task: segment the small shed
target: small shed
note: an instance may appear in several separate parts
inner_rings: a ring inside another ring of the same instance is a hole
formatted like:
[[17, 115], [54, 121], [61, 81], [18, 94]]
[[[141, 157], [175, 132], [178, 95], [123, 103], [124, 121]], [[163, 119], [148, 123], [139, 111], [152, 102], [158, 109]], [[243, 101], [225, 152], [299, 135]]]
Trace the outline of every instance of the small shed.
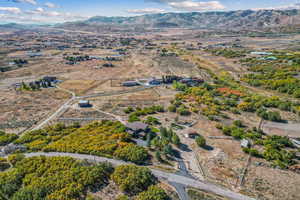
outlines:
[[245, 148], [249, 148], [251, 146], [250, 141], [246, 139], [242, 139], [241, 142], [241, 147]]
[[89, 101], [87, 100], [80, 100], [78, 104], [78, 106], [82, 108], [91, 107], [91, 105]]

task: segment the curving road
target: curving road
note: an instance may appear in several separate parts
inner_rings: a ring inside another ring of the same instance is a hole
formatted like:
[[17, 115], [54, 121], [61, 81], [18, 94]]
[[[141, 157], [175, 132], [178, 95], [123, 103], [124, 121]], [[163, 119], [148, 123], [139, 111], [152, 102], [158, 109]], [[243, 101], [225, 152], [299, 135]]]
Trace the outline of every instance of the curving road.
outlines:
[[[208, 182], [207, 181], [203, 181], [195, 180], [195, 179], [184, 176], [157, 170], [158, 169], [151, 169], [152, 173], [157, 177], [160, 179], [165, 180], [172, 184], [173, 183], [185, 186], [186, 187], [191, 187], [214, 193], [218, 195], [226, 197], [233, 200], [254, 200], [254, 199], [235, 192], [229, 190]], [[108, 162], [116, 166], [121, 165], [127, 164], [131, 164], [131, 163], [119, 160], [112, 159], [101, 157], [89, 155], [82, 154], [68, 153], [61, 153], [55, 152], [47, 153], [40, 152], [36, 153], [26, 153], [25, 155], [26, 157], [45, 156], [49, 157], [60, 156], [68, 156], [77, 159], [85, 160], [84, 159], [93, 161], [98, 162]]]

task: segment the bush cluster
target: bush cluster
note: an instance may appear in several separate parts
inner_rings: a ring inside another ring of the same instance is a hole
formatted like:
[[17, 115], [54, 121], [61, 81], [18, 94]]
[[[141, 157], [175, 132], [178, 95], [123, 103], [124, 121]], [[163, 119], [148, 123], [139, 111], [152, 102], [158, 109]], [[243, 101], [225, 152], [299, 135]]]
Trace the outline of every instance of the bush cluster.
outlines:
[[86, 154], [90, 154], [108, 157], [114, 157], [137, 163], [141, 163], [146, 161], [148, 157], [146, 150], [142, 147], [137, 146], [131, 142], [132, 136], [125, 132], [126, 127], [119, 122], [105, 121], [100, 122], [96, 122], [80, 127], [72, 125], [67, 127], [63, 124], [57, 124], [40, 130], [28, 132], [15, 142], [19, 144], [23, 144], [31, 151], [60, 152], [66, 152]]

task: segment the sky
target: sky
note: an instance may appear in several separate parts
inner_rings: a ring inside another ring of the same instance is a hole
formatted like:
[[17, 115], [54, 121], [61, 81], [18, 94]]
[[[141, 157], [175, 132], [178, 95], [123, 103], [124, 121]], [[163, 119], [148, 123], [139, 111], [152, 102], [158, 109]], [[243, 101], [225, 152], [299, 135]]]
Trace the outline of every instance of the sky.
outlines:
[[144, 14], [148, 14], [170, 12], [195, 12], [218, 11], [244, 10], [249, 9], [257, 10], [264, 9], [291, 9], [293, 8], [300, 9], [300, 0], [0, 0], [0, 23], [9, 23], [14, 22], [18, 23], [41, 24], [50, 24], [71, 21], [75, 21], [87, 19], [93, 16], [132, 16]]

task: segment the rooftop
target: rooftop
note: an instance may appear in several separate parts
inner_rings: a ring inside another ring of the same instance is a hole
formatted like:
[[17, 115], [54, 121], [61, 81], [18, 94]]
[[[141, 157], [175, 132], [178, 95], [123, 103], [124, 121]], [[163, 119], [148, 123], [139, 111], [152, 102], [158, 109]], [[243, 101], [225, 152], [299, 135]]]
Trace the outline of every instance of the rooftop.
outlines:
[[134, 131], [145, 130], [148, 128], [148, 124], [147, 124], [140, 122], [132, 122], [134, 123], [129, 123], [125, 126], [128, 126], [126, 127]]

